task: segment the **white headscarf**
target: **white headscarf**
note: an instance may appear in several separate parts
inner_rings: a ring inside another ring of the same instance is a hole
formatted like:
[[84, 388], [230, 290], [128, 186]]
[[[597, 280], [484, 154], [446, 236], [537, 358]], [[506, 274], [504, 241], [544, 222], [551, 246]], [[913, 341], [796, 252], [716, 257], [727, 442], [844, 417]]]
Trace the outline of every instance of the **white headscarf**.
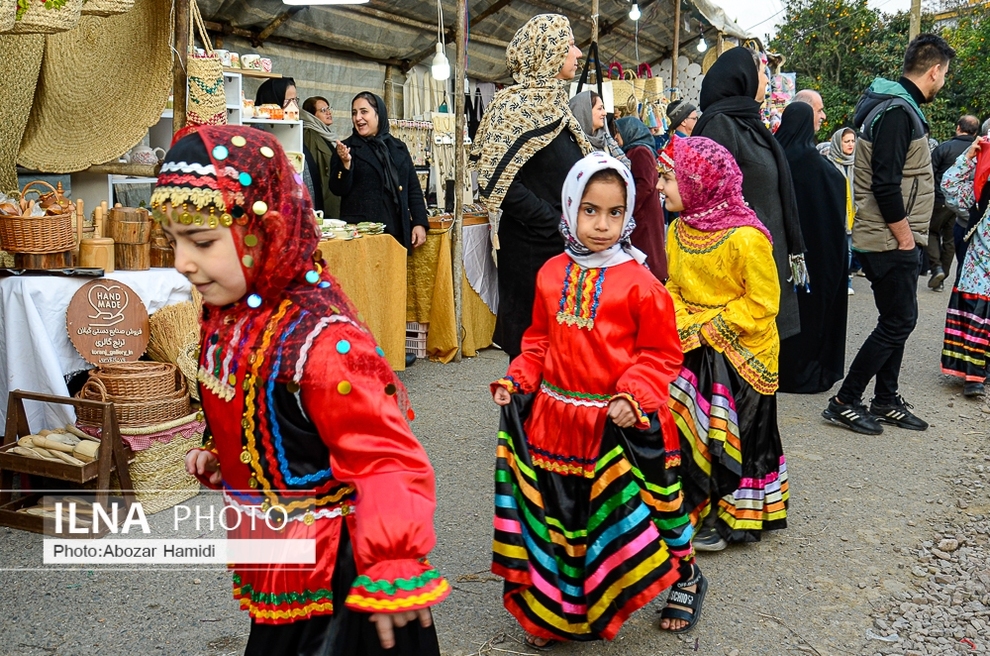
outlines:
[[[575, 164], [567, 175], [562, 191], [562, 202], [563, 212], [559, 229], [565, 240], [565, 251], [572, 260], [583, 268], [601, 268], [615, 266], [633, 260], [643, 264], [647, 255], [631, 245], [631, 235], [636, 225], [632, 214], [635, 203], [635, 182], [628, 168], [616, 159], [603, 153], [595, 152], [586, 156]], [[593, 174], [604, 169], [612, 169], [618, 172], [625, 182], [626, 192], [626, 211], [618, 242], [604, 251], [592, 252], [577, 239], [577, 221], [586, 186]]]

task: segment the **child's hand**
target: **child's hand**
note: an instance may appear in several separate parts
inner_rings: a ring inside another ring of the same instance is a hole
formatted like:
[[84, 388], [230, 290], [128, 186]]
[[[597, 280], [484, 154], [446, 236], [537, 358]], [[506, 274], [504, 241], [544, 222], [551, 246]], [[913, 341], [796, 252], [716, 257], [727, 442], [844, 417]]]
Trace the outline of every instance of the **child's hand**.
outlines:
[[622, 428], [628, 428], [634, 426], [636, 422], [636, 415], [630, 402], [622, 397], [611, 401], [608, 407], [608, 417], [618, 426]]
[[385, 651], [395, 647], [394, 628], [402, 628], [408, 623], [417, 619], [422, 627], [426, 628], [432, 625], [432, 617], [429, 608], [399, 613], [375, 613], [370, 616], [369, 621], [375, 623], [381, 646]]
[[186, 470], [190, 475], [204, 477], [209, 475], [208, 481], [214, 485], [219, 485], [222, 479], [219, 462], [215, 454], [204, 449], [193, 449], [186, 454], [185, 461]]
[[511, 400], [511, 394], [504, 387], [499, 387], [495, 389], [493, 395], [493, 399], [496, 404], [500, 406], [504, 406], [509, 404]]

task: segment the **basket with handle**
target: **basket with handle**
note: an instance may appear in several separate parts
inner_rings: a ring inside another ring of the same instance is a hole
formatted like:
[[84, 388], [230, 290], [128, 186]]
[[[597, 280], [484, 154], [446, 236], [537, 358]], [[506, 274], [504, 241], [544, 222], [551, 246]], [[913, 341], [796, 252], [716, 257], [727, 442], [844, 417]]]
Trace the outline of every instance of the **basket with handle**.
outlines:
[[642, 91], [637, 91], [636, 84], [638, 80], [636, 74], [631, 71], [624, 71], [620, 79], [616, 79], [612, 82], [614, 106], [617, 113], [621, 111], [622, 116], [635, 115], [637, 106], [639, 99], [642, 95]]
[[89, 378], [101, 380], [109, 396], [131, 399], [156, 399], [173, 395], [183, 387], [181, 374], [176, 366], [170, 363], [148, 362], [139, 362], [104, 365], [97, 369], [89, 372]]
[[91, 15], [103, 17], [122, 14], [131, 10], [134, 6], [135, 0], [83, 0], [81, 15]]
[[[169, 395], [156, 399], [132, 399], [109, 395], [105, 386], [101, 380], [92, 377], [84, 384], [76, 398], [113, 402], [119, 426], [135, 427], [146, 426], [172, 421], [190, 413], [189, 397], [184, 378], [181, 382], [181, 388]], [[95, 414], [91, 415], [90, 411], [81, 409], [78, 413], [78, 422], [85, 424], [93, 424], [96, 420]]]
[[65, 0], [61, 3], [50, 0], [28, 0], [26, 8], [17, 7], [14, 24], [8, 32], [12, 34], [53, 34], [70, 30], [76, 27], [80, 18], [83, 0]]
[[38, 180], [27, 183], [21, 192], [21, 207], [23, 214], [19, 216], [0, 216], [0, 245], [8, 252], [37, 254], [54, 253], [71, 250], [76, 247], [76, 235], [73, 228], [74, 206], [70, 206], [66, 212], [52, 215], [29, 216], [30, 209], [25, 197], [31, 190], [41, 196], [41, 192], [31, 188], [37, 185], [48, 186], [52, 193], [57, 193], [55, 188], [46, 182]]
[[659, 77], [654, 77], [652, 67], [646, 62], [642, 62], [637, 69], [637, 74], [639, 78], [644, 80], [644, 90], [646, 101], [653, 101], [658, 99], [663, 93], [663, 80]]
[[[223, 125], [227, 124], [226, 100], [222, 62], [215, 52], [198, 7], [198, 3], [194, 2], [190, 5], [189, 50], [187, 61], [188, 98], [187, 105], [187, 122], [194, 125]], [[194, 32], [198, 32], [205, 51], [205, 55], [196, 55], [194, 48]]]

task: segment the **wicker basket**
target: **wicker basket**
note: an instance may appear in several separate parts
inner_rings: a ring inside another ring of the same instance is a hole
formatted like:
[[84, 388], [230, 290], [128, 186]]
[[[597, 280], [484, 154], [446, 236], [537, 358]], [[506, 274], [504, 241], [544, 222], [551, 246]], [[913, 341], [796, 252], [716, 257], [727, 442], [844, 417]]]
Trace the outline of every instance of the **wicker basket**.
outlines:
[[93, 15], [103, 17], [122, 14], [131, 10], [134, 6], [134, 0], [83, 0], [81, 15]]
[[32, 0], [28, 8], [15, 23], [9, 33], [16, 34], [53, 34], [73, 29], [79, 22], [83, 0], [66, 0], [63, 6], [57, 9], [45, 7], [44, 3], [37, 0]]
[[[122, 427], [145, 427], [172, 421], [190, 413], [190, 403], [184, 379], [181, 382], [181, 389], [161, 398], [153, 399], [131, 399], [109, 395], [102, 381], [98, 379], [89, 379], [77, 395], [78, 398], [113, 402], [118, 423]], [[98, 412], [80, 408], [77, 413], [79, 423], [94, 424], [99, 421]]]
[[[74, 249], [76, 245], [75, 234], [73, 228], [74, 209], [63, 214], [47, 216], [0, 216], [0, 242], [4, 250], [15, 253], [30, 253], [34, 254], [55, 253]], [[55, 189], [45, 181], [34, 181], [26, 184], [21, 193], [22, 200], [29, 191], [41, 194], [36, 190], [30, 188], [36, 185], [45, 185], [55, 193]]]
[[[174, 506], [197, 495], [200, 490], [200, 483], [196, 478], [186, 473], [184, 463], [185, 455], [189, 450], [201, 446], [205, 425], [198, 413], [192, 413], [173, 421], [140, 428], [120, 428], [121, 440], [127, 448], [132, 489], [145, 514], [153, 514]], [[109, 489], [120, 494], [119, 479], [115, 470], [111, 473]], [[96, 480], [82, 486], [88, 489], [95, 489]]]
[[136, 362], [102, 366], [89, 372], [90, 378], [101, 380], [109, 396], [133, 399], [153, 399], [171, 396], [183, 387], [181, 375], [176, 366], [168, 363], [150, 362]]

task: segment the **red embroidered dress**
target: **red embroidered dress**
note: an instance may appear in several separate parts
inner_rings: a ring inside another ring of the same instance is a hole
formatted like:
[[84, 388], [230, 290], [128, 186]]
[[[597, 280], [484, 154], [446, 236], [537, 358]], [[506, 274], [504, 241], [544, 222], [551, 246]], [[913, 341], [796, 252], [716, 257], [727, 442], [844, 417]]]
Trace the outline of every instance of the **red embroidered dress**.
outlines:
[[[168, 203], [172, 222], [230, 226], [249, 294], [228, 307], [203, 306], [199, 377], [204, 410], [213, 438], [206, 446], [218, 456], [226, 502], [259, 518], [252, 531], [248, 521], [228, 536], [261, 539], [316, 538], [316, 566], [234, 567], [234, 596], [259, 624], [282, 624], [333, 613], [339, 604], [364, 613], [413, 611], [436, 604], [449, 594], [449, 585], [425, 559], [434, 544], [435, 480], [430, 462], [405, 420], [413, 417], [401, 385], [336, 282], [313, 259], [318, 240], [309, 199], [276, 140], [260, 130], [229, 126], [198, 128], [198, 138], [181, 139], [170, 152], [152, 199], [158, 220], [168, 220], [161, 210]], [[332, 599], [331, 583], [345, 522], [358, 574], [345, 599]], [[261, 519], [267, 510], [271, 519], [287, 519], [272, 529]]]
[[[645, 414], [659, 412], [665, 435], [676, 436], [678, 432], [667, 409], [668, 385], [677, 377], [682, 359], [680, 341], [673, 320], [673, 306], [667, 290], [641, 265], [633, 261], [609, 268], [583, 269], [564, 254], [550, 260], [539, 272], [533, 322], [522, 340], [523, 353], [512, 362], [505, 380], [523, 392], [538, 392], [525, 427], [534, 465], [551, 471], [593, 478], [610, 399], [624, 397], [632, 403], [641, 427], [650, 424]], [[597, 318], [601, 315], [609, 318], [604, 322]]]

